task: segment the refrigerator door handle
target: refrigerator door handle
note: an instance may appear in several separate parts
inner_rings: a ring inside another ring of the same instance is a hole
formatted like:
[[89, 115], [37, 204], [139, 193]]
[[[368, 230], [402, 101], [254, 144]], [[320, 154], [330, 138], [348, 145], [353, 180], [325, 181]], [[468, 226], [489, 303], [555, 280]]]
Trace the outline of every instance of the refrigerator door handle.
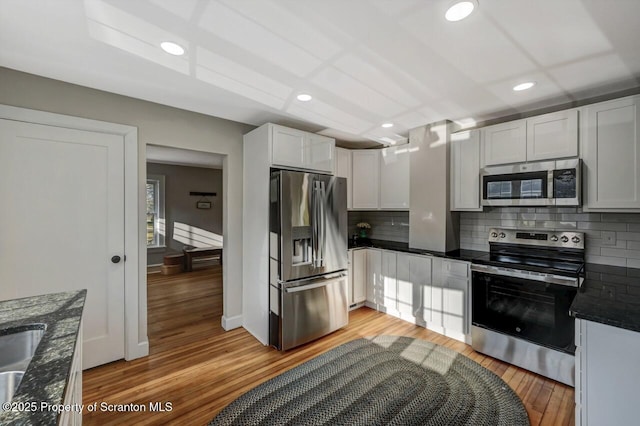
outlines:
[[312, 185], [311, 203], [312, 205], [312, 216], [311, 220], [312, 224], [312, 264], [314, 268], [321, 266], [320, 250], [321, 238], [321, 223], [320, 219], [321, 215], [321, 210], [322, 198], [319, 193], [321, 188], [321, 181], [315, 180]]
[[326, 245], [326, 207], [325, 205], [326, 201], [325, 182], [320, 181], [319, 192], [321, 202], [319, 204], [319, 213], [320, 218], [319, 225], [320, 234], [319, 243], [319, 252], [318, 267], [324, 267], [324, 260]]
[[294, 293], [308, 290], [312, 289], [326, 286], [333, 283], [342, 281], [347, 278], [346, 274], [341, 276], [333, 279], [325, 279], [320, 282], [316, 282], [309, 284], [299, 286], [291, 287], [287, 287], [284, 289], [285, 293]]

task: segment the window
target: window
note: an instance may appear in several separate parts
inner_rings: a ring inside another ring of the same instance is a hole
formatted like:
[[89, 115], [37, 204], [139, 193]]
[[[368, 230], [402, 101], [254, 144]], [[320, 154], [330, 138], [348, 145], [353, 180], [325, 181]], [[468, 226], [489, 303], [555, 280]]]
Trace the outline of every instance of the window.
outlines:
[[164, 207], [164, 176], [156, 175], [148, 175], [146, 183], [146, 203], [147, 209], [146, 213], [147, 245], [148, 248], [159, 247], [164, 247], [165, 228]]

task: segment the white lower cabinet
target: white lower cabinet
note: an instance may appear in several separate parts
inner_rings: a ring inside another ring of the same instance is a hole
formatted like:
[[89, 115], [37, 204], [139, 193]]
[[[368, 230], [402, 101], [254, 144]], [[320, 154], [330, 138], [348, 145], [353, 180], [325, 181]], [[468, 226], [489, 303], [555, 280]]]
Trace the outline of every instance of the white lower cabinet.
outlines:
[[383, 289], [382, 270], [382, 251], [375, 249], [366, 249], [366, 298], [367, 304], [377, 310], [378, 306], [382, 306], [383, 295], [384, 293]]
[[349, 250], [349, 261], [350, 265], [349, 278], [349, 282], [350, 286], [349, 291], [349, 304], [351, 305], [361, 303], [366, 300], [367, 267], [367, 254], [368, 250], [365, 249]]
[[576, 319], [576, 384], [575, 388], [576, 414], [575, 425], [580, 426], [623, 425], [638, 424], [638, 395], [640, 372], [639, 354], [640, 350], [640, 333], [586, 320]]
[[[80, 322], [74, 353], [72, 360], [71, 369], [66, 388], [63, 405], [67, 406], [82, 405], [82, 322]], [[58, 424], [61, 426], [78, 426], [82, 425], [82, 412], [78, 410], [73, 410], [69, 411], [61, 411]]]
[[434, 258], [433, 263], [431, 301], [431, 306], [424, 305], [425, 318], [430, 315], [430, 322], [427, 318], [428, 328], [455, 339], [470, 343], [470, 270], [470, 263], [461, 261], [439, 258]]
[[381, 270], [382, 292], [379, 303], [381, 304], [384, 312], [397, 316], [398, 311], [397, 294], [397, 280], [396, 276], [397, 270], [397, 257], [396, 252], [384, 250], [381, 253], [381, 261], [382, 259]]
[[366, 269], [366, 306], [424, 327], [463, 342], [470, 343], [470, 262], [460, 261], [440, 258], [431, 256], [377, 249], [353, 250], [353, 272], [354, 288]]
[[398, 288], [397, 297], [400, 316], [413, 322], [421, 323], [426, 321], [423, 313], [425, 295], [428, 295], [427, 299], [430, 299], [431, 289], [431, 258], [426, 256], [397, 253], [397, 284]]

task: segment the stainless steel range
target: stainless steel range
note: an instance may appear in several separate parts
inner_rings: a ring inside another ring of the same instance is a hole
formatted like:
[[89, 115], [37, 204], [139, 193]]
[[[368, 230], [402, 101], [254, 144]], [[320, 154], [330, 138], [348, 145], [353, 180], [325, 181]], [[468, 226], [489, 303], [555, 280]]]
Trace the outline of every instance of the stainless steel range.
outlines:
[[538, 231], [506, 229], [490, 229], [489, 234], [490, 253], [473, 260], [472, 271], [472, 345], [475, 350], [569, 385], [574, 386], [574, 358], [575, 350], [574, 321], [569, 314], [569, 309], [581, 282], [584, 265], [584, 232]]

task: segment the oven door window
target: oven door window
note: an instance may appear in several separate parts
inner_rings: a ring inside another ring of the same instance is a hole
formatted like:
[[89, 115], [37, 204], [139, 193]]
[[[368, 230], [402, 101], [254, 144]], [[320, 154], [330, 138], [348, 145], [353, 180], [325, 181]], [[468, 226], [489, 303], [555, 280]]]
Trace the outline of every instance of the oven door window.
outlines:
[[570, 353], [574, 353], [574, 321], [569, 315], [569, 309], [576, 293], [576, 288], [562, 285], [551, 284], [511, 277], [473, 272], [473, 298], [472, 321], [474, 325], [490, 329], [527, 340], [548, 347]]
[[532, 199], [547, 198], [547, 172], [535, 172], [531, 173], [522, 173], [505, 175], [483, 176], [483, 197], [488, 200], [527, 199]]

